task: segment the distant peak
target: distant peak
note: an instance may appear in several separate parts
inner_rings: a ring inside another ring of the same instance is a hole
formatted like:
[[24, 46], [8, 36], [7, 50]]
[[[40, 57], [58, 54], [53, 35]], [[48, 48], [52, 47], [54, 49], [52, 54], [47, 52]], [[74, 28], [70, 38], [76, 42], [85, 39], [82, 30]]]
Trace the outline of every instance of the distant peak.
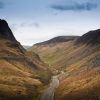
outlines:
[[1, 20], [0, 18], [0, 28], [6, 27], [4, 28], [8, 27], [8, 22], [7, 24], [6, 20]]
[[55, 37], [49, 40], [39, 43], [35, 44], [36, 45], [47, 45], [60, 43], [71, 41], [78, 38], [80, 36], [57, 36], [59, 37]]
[[0, 25], [2, 23], [3, 24], [7, 24], [6, 20], [2, 19], [0, 19]]

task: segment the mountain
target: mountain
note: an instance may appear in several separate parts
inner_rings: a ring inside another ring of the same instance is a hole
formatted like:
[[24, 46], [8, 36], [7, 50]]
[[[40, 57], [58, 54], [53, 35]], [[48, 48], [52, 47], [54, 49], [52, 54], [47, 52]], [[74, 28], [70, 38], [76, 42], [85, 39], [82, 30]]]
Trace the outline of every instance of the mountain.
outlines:
[[24, 45], [22, 46], [26, 49], [27, 49], [31, 47], [32, 46]]
[[48, 66], [53, 70], [55, 69], [59, 71], [59, 73], [64, 70], [64, 74], [59, 78], [61, 80], [58, 89], [56, 90], [54, 100], [99, 100], [100, 98], [100, 29], [97, 30], [91, 31], [86, 33], [82, 36], [69, 41], [57, 43], [52, 45], [52, 46], [48, 44], [49, 45], [45, 45], [41, 46], [35, 45], [30, 49], [28, 50], [32, 51], [31, 50], [39, 54], [40, 58], [46, 63], [50, 65]]
[[43, 46], [48, 45], [52, 44], [50, 45], [54, 44], [61, 43], [73, 40], [76, 38], [78, 38], [78, 36], [60, 36], [56, 37], [47, 41], [35, 44], [35, 46], [42, 46], [45, 45]]
[[27, 52], [22, 46], [15, 38], [10, 28], [9, 27], [8, 23], [4, 20], [0, 20], [0, 100], [33, 100], [33, 99], [37, 100], [37, 99], [40, 94], [40, 90], [39, 92], [40, 87], [42, 87], [45, 83], [46, 85], [49, 79], [51, 74], [49, 70], [48, 70], [46, 66], [47, 66], [39, 57], [36, 53], [32, 52]]
[[[72, 100], [99, 100], [100, 94], [100, 60], [100, 30], [93, 30], [95, 31], [91, 31], [78, 38], [75, 42], [71, 44], [72, 45], [67, 48], [69, 49], [65, 51], [66, 53], [66, 55], [58, 61], [56, 62], [61, 62], [60, 66], [64, 64], [63, 63], [66, 65], [61, 67], [65, 70], [65, 76], [63, 76], [64, 80], [61, 82], [59, 87], [56, 92], [55, 96], [55, 100], [67, 100], [65, 99]], [[66, 60], [66, 61], [64, 60], [65, 58]]]
[[[59, 59], [57, 56], [59, 55], [61, 58], [61, 54], [63, 56], [61, 52], [60, 51], [65, 49], [67, 45], [67, 43], [71, 43], [71, 42], [76, 40], [79, 36], [58, 36], [60, 37], [56, 37], [50, 40], [40, 43], [33, 45], [30, 49], [29, 47], [28, 51], [32, 51], [38, 54], [39, 54], [40, 58], [51, 67], [54, 68], [55, 65], [53, 64], [57, 61], [54, 61]], [[58, 53], [60, 54], [57, 54]]]
[[81, 37], [78, 39], [77, 38], [76, 45], [77, 43], [86, 44], [100, 44], [100, 29], [92, 31], [91, 31], [85, 34]]
[[16, 41], [16, 40], [13, 34], [12, 33], [11, 29], [9, 28], [8, 24], [5, 20], [1, 20], [0, 18], [0, 39], [2, 37], [3, 38], [7, 38], [5, 39]]

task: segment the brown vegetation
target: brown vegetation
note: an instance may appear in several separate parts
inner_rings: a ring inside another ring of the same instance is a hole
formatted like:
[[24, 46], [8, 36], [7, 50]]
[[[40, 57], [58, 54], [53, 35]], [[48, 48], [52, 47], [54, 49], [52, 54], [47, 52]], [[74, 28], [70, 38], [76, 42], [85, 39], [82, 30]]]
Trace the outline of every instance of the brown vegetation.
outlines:
[[32, 99], [37, 100], [40, 94], [40, 90], [43, 85], [48, 83], [50, 81], [48, 81], [51, 75], [51, 72], [46, 67], [47, 65], [41, 61], [41, 60], [38, 55], [34, 53], [28, 52], [22, 47], [20, 43], [16, 41], [8, 25], [5, 20], [0, 20], [0, 100], [34, 100]]
[[50, 65], [49, 67], [54, 69], [63, 70], [65, 71], [65, 76], [63, 76], [64, 78], [61, 82], [59, 87], [56, 91], [55, 98], [55, 100], [99, 100], [100, 98], [100, 30], [95, 30], [97, 31], [91, 31], [80, 37], [76, 40], [71, 40], [71, 41], [53, 44], [53, 43], [49, 45], [35, 45], [31, 48], [28, 50], [32, 50], [40, 55], [41, 59], [43, 59], [43, 61]]

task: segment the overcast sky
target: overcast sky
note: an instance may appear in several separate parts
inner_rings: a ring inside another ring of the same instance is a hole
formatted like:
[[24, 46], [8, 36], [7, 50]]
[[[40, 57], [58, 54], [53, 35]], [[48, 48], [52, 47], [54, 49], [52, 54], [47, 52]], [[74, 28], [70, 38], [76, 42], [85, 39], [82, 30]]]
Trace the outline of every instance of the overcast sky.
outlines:
[[0, 0], [0, 15], [1, 19], [6, 19], [10, 26], [15, 36], [19, 42], [24, 45], [33, 45], [34, 43], [41, 42], [47, 40], [56, 36], [67, 35], [81, 35], [90, 30], [92, 30], [100, 28], [100, 0]]

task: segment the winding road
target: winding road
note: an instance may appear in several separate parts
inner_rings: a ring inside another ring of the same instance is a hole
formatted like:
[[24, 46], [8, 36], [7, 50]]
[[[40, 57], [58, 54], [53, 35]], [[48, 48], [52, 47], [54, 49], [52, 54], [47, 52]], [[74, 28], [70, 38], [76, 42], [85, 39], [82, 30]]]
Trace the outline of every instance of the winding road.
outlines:
[[53, 76], [50, 84], [49, 88], [46, 89], [42, 95], [40, 100], [53, 100], [55, 90], [59, 85], [59, 81], [58, 76]]

